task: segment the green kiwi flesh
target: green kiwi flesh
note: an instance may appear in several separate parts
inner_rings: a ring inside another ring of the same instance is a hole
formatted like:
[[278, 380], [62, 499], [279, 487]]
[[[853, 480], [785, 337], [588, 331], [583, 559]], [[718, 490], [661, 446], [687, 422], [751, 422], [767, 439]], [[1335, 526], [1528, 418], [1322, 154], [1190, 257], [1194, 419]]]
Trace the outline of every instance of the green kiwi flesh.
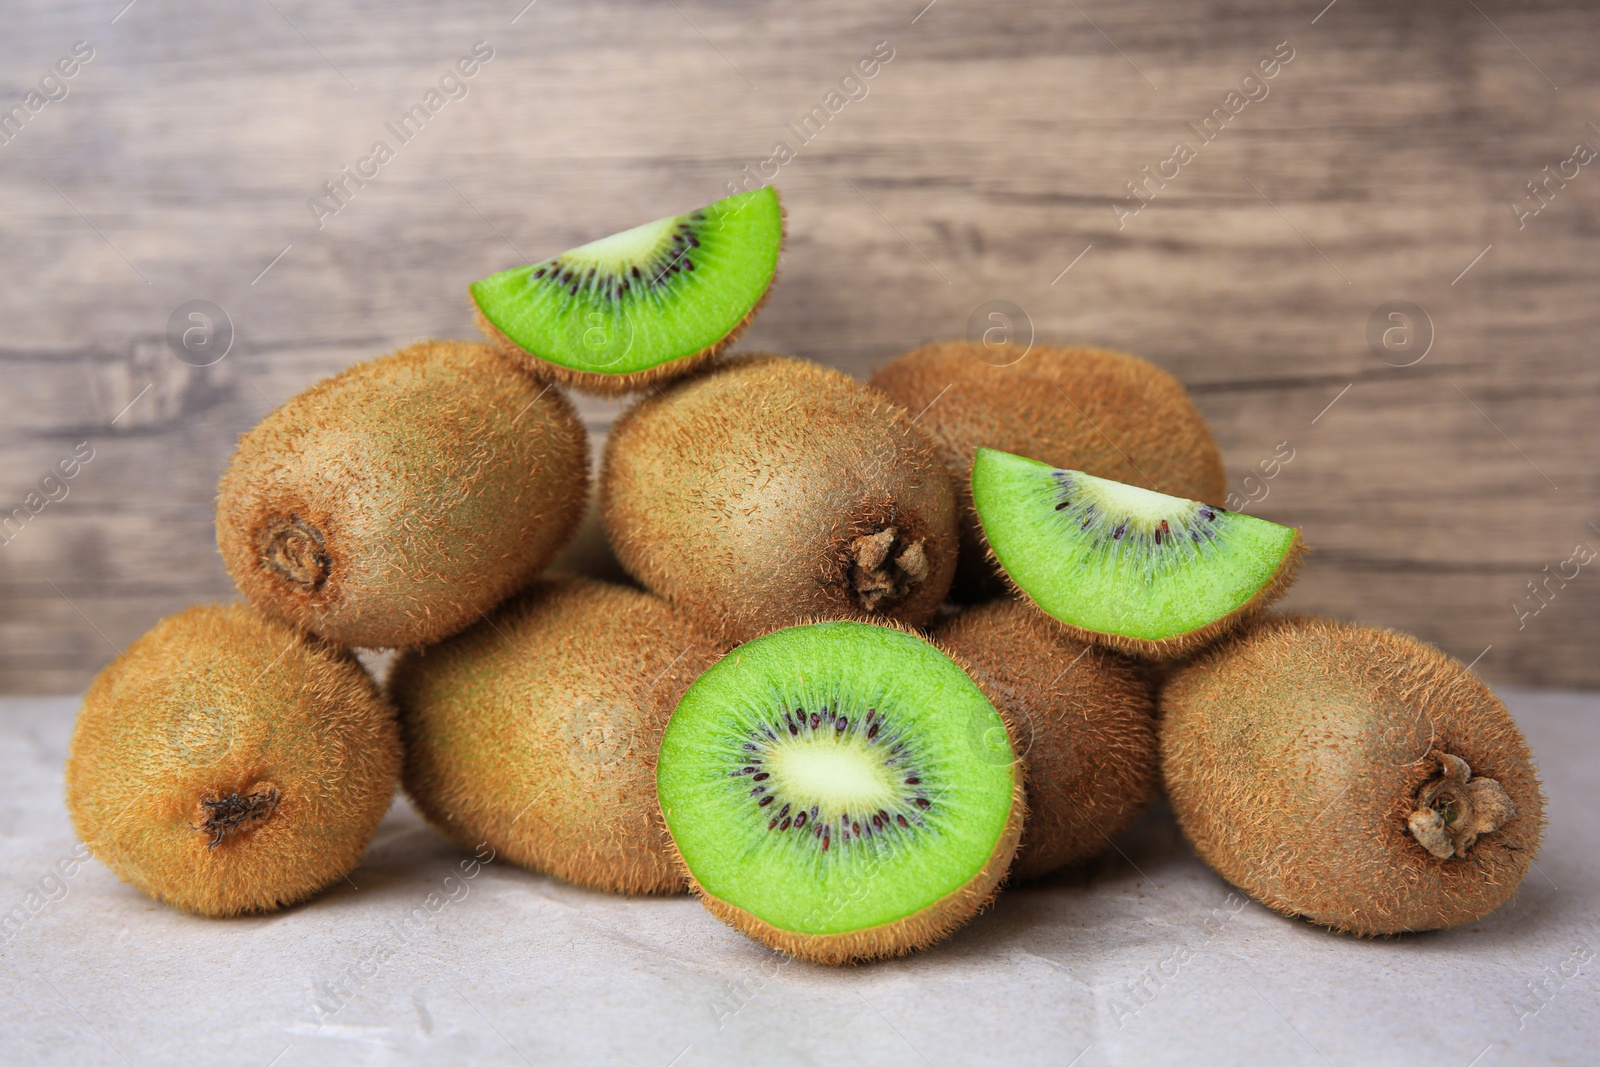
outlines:
[[695, 888], [712, 912], [764, 943], [803, 958], [834, 964], [903, 953], [943, 938], [989, 900], [1015, 852], [1024, 808], [1018, 767], [1003, 718], [959, 666], [926, 640], [896, 629], [842, 620], [790, 627], [741, 645], [700, 677], [679, 701], [662, 741], [656, 776], [662, 812]]
[[1228, 637], [1170, 678], [1161, 695], [1160, 747], [1165, 785], [1177, 820], [1200, 856], [1221, 876], [1274, 909], [1346, 932], [1369, 936], [1445, 928], [1479, 919], [1512, 898], [1539, 847], [1546, 806], [1527, 746], [1505, 705], [1468, 668], [1437, 650], [1403, 634], [1315, 618], [1267, 618]]
[[473, 283], [470, 291], [486, 334], [500, 346], [577, 387], [621, 392], [682, 370], [714, 354], [742, 328], [772, 285], [783, 236], [783, 213], [776, 190], [766, 187], [729, 197], [684, 215], [667, 217], [585, 244], [545, 261], [503, 272]]
[[972, 466], [973, 501], [991, 552], [1011, 581], [1045, 613], [1079, 632], [1124, 650], [1158, 656], [1181, 655], [1202, 644], [1286, 591], [1302, 555], [1298, 531], [1258, 518], [1049, 465], [1020, 456], [979, 447]]

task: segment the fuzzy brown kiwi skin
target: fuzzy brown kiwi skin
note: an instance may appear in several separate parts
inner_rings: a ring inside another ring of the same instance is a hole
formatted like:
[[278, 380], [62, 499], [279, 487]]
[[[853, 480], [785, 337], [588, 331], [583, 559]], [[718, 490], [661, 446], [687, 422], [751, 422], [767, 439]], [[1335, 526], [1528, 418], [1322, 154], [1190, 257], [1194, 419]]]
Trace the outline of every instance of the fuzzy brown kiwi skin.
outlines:
[[685, 882], [656, 800], [655, 771], [661, 736], [683, 690], [726, 650], [666, 602], [642, 591], [583, 578], [561, 576], [542, 579], [478, 624], [434, 647], [402, 654], [389, 679], [389, 693], [399, 709], [406, 754], [403, 782], [407, 793], [427, 820], [447, 836], [473, 849], [486, 843], [514, 863], [587, 888], [626, 894], [682, 893]]
[[[705, 370], [736, 341], [761, 310], [778, 281], [779, 272], [776, 268], [766, 290], [751, 309], [722, 339], [699, 351], [637, 372], [618, 374], [581, 371], [545, 360], [516, 342], [492, 323], [472, 299], [475, 326], [498, 351], [514, 360], [539, 379], [554, 381], [580, 392], [600, 397], [618, 397], [646, 390]], [[787, 238], [787, 208], [780, 203], [781, 224], [780, 257]]]
[[1248, 601], [1227, 614], [1199, 628], [1162, 639], [1152, 640], [1085, 629], [1050, 616], [1002, 568], [985, 534], [980, 529], [984, 551], [990, 563], [1000, 574], [1015, 597], [1025, 602], [1040, 615], [1077, 640], [1097, 644], [1159, 663], [1191, 656], [1226, 634], [1258, 617], [1285, 594], [1295, 581], [1307, 550], [1297, 530], [1285, 554], [1267, 580]]
[[468, 624], [541, 571], [571, 535], [583, 513], [588, 481], [587, 439], [567, 397], [535, 380], [481, 343], [428, 341], [353, 367], [310, 388], [272, 412], [241, 439], [218, 488], [217, 541], [227, 570], [247, 599], [270, 615], [352, 647], [409, 647], [436, 641]]
[[80, 837], [119, 877], [168, 905], [196, 914], [217, 917], [275, 910], [307, 899], [354, 869], [391, 801], [402, 755], [394, 711], [350, 652], [270, 619], [245, 604], [195, 606], [163, 620], [119, 655], [91, 684], [75, 727], [66, 767], [67, 806]]
[[[1163, 690], [1160, 735], [1164, 782], [1179, 823], [1198, 853], [1218, 874], [1270, 907], [1348, 934], [1378, 936], [1445, 928], [1480, 919], [1511, 898], [1538, 849], [1544, 823], [1544, 799], [1526, 744], [1503, 703], [1463, 665], [1407, 635], [1315, 618], [1267, 619], [1224, 640], [1174, 675]], [[1439, 776], [1439, 752], [1467, 761], [1475, 778], [1497, 780], [1515, 805], [1516, 815], [1477, 839], [1465, 856], [1436, 859], [1413, 837], [1407, 822], [1421, 791]]]
[[[973, 876], [953, 893], [911, 915], [889, 923], [839, 934], [815, 935], [781, 929], [739, 907], [712, 895], [694, 876], [674, 843], [671, 850], [679, 871], [692, 892], [713, 915], [750, 938], [797, 959], [829, 966], [844, 966], [906, 956], [944, 940], [992, 904], [1011, 875], [1031, 812], [1021, 759], [1012, 763], [1013, 783], [1011, 814], [987, 860]], [[925, 631], [885, 618], [872, 624], [914, 635], [937, 648], [971, 676], [972, 668], [955, 649]], [[1010, 707], [995, 706], [1015, 752], [1023, 735]], [[828, 620], [804, 617], [793, 624], [801, 626]]]
[[1020, 601], [1004, 600], [971, 608], [932, 632], [939, 645], [968, 664], [968, 673], [996, 706], [1005, 708], [1017, 734], [1016, 742], [1027, 780], [1029, 816], [1012, 873], [1012, 881], [1026, 881], [1098, 855], [1152, 805], [1158, 792], [1159, 776], [1151, 680], [1144, 664], [1104, 647], [1075, 640], [1060, 627]]
[[869, 381], [912, 412], [935, 441], [955, 482], [961, 514], [962, 557], [954, 588], [963, 600], [983, 600], [1004, 592], [991, 559], [986, 558], [970, 490], [970, 465], [977, 446], [1033, 457], [1054, 466], [1153, 489], [1166, 494], [1221, 505], [1226, 494], [1226, 474], [1216, 442], [1181, 382], [1155, 365], [1130, 354], [1098, 348], [1035, 345], [1015, 365], [994, 367], [982, 345], [964, 341], [931, 344], [905, 354], [876, 371]]
[[619, 561], [640, 583], [673, 601], [729, 642], [743, 641], [809, 617], [923, 624], [938, 611], [954, 572], [958, 545], [953, 487], [930, 441], [888, 397], [828, 368], [786, 356], [752, 355], [729, 360], [707, 373], [640, 402], [615, 423], [607, 443], [601, 476], [602, 520]]

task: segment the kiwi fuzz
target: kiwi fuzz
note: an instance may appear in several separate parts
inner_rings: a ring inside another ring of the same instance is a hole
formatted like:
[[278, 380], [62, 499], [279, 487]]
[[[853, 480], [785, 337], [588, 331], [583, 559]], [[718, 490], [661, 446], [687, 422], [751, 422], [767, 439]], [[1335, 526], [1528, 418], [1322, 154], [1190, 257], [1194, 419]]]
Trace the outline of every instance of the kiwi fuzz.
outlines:
[[664, 600], [636, 589], [577, 577], [553, 576], [539, 580], [476, 625], [433, 647], [402, 654], [387, 683], [399, 711], [406, 752], [403, 785], [418, 809], [440, 832], [470, 848], [484, 842], [518, 865], [595, 890], [632, 894], [680, 893], [686, 886], [655, 800], [654, 778], [661, 735], [681, 692], [725, 650]]
[[920, 626], [936, 613], [955, 571], [958, 542], [953, 487], [931, 442], [905, 411], [880, 393], [830, 369], [786, 356], [754, 355], [727, 360], [710, 371], [641, 401], [616, 422], [607, 441], [601, 475], [601, 518], [619, 562], [644, 586], [672, 601], [732, 644], [806, 619], [829, 618], [889, 619]]
[[1526, 744], [1503, 703], [1461, 663], [1406, 635], [1314, 618], [1263, 619], [1230, 636], [1173, 674], [1161, 693], [1160, 739], [1163, 776], [1175, 815], [1199, 855], [1224, 878], [1271, 908], [1350, 934], [1376, 936], [1445, 928], [1478, 920], [1511, 899], [1527, 871], [1542, 839], [1545, 801]]
[[352, 653], [239, 604], [195, 606], [160, 621], [97, 675], [87, 692], [74, 728], [66, 768], [67, 807], [79, 836], [120, 878], [162, 902], [194, 914], [219, 917], [272, 910], [301, 902], [354, 869], [391, 802], [402, 758], [395, 713]]
[[543, 570], [570, 538], [584, 512], [589, 474], [587, 432], [561, 389], [535, 379], [484, 343], [428, 340], [347, 369], [288, 400], [242, 436], [217, 489], [216, 539], [227, 573], [250, 602], [268, 615], [352, 648], [414, 647], [434, 642], [470, 624]]
[[1110, 649], [1074, 639], [1066, 630], [1021, 601], [1004, 600], [970, 608], [940, 624], [931, 638], [964, 668], [1005, 717], [1026, 776], [1028, 819], [1011, 873], [1012, 882], [1028, 881], [1101, 854], [1152, 805], [1158, 792], [1159, 772], [1151, 679], [1145, 664]]

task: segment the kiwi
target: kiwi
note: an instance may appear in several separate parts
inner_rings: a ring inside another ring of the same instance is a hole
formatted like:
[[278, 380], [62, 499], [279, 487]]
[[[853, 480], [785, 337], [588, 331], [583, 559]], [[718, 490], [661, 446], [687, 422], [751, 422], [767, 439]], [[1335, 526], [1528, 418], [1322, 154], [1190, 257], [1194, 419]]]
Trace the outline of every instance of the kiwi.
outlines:
[[542, 385], [482, 344], [430, 340], [349, 369], [292, 398], [243, 436], [218, 489], [217, 540], [228, 572], [248, 599], [268, 614], [347, 645], [397, 648], [432, 642], [459, 629], [536, 576], [568, 538], [583, 513], [588, 475], [587, 437], [568, 400], [553, 386]]
[[265, 617], [245, 604], [195, 606], [161, 621], [100, 672], [90, 687], [75, 726], [66, 766], [67, 806], [79, 836], [119, 877], [166, 904], [201, 915], [223, 916], [272, 910], [304, 900], [354, 869], [390, 803], [400, 764], [400, 743], [393, 711], [351, 653]]
[[907, 953], [942, 939], [981, 909], [994, 893], [1014, 854], [1025, 810], [1021, 777], [1003, 717], [957, 664], [927, 641], [898, 629], [853, 622], [826, 622], [783, 629], [740, 646], [701, 676], [683, 695], [662, 739], [657, 777], [662, 812], [697, 893], [711, 912], [760, 942], [803, 959], [836, 964]]
[[543, 579], [485, 620], [437, 646], [401, 655], [388, 686], [400, 712], [406, 755], [403, 779], [408, 794], [428, 819], [446, 835], [472, 848], [485, 842], [512, 861], [584, 887], [623, 893], [681, 892], [685, 885], [655, 803], [655, 756], [669, 715], [686, 686], [722, 651], [668, 603], [643, 592], [580, 578]]
[[1011, 873], [1012, 882], [1034, 878], [1103, 853], [1156, 799], [1159, 775], [1152, 689], [1143, 665], [1110, 649], [1077, 641], [1021, 601], [1002, 600], [971, 608], [935, 629], [931, 637], [957, 660], [1011, 724], [1027, 782], [1028, 819]]
[[749, 322], [774, 280], [784, 229], [783, 213], [776, 189], [766, 187], [720, 200], [688, 214], [660, 219], [570, 250], [548, 260], [498, 274], [471, 284], [478, 327], [493, 343], [541, 376], [552, 377], [585, 392], [612, 395], [638, 390], [654, 382], [683, 375], [718, 354]]
[[1545, 804], [1528, 749], [1504, 704], [1462, 664], [1404, 634], [1313, 618], [1267, 620], [1218, 644], [1172, 678], [1163, 691], [1160, 738], [1165, 785], [1178, 821], [1201, 857], [1224, 878], [1275, 910], [1360, 936], [1446, 928], [1479, 919], [1512, 897], [1540, 844]]
[[972, 489], [975, 509], [991, 551], [1012, 583], [1044, 612], [1084, 638], [1154, 658], [1181, 656], [1212, 640], [1280, 597], [1293, 582], [1303, 553], [1298, 530], [1196, 501], [1186, 500], [981, 447], [973, 460]]
[[709, 628], [736, 642], [804, 619], [884, 616], [915, 626], [933, 617], [949, 588], [957, 553], [957, 524], [951, 481], [928, 439], [903, 411], [881, 394], [833, 370], [795, 359], [765, 356], [733, 361], [634, 406], [614, 427], [606, 445], [601, 480], [603, 522], [619, 560], [642, 584], [678, 604]]
[[983, 549], [967, 481], [975, 449], [981, 446], [1034, 457], [1050, 464], [1144, 487], [1166, 494], [1217, 503], [1226, 497], [1226, 476], [1218, 446], [1182, 384], [1164, 370], [1131, 354], [1094, 348], [1035, 345], [1021, 359], [998, 366], [983, 344], [953, 341], [921, 347], [880, 368], [869, 380], [914, 414], [935, 441], [954, 478], [962, 522], [962, 558], [955, 589], [966, 599], [981, 599], [1003, 590]]

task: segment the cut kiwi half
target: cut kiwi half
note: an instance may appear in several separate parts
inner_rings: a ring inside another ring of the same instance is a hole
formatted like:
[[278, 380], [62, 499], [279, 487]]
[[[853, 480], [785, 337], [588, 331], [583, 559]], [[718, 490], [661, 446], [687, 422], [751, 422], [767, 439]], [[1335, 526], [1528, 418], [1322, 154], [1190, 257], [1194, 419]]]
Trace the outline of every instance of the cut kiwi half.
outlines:
[[1303, 552], [1298, 530], [1213, 506], [979, 447], [971, 470], [974, 505], [991, 553], [1014, 585], [1046, 614], [1093, 641], [1160, 659], [1188, 654], [1280, 596], [1292, 582]]
[[658, 760], [657, 785], [663, 815], [696, 892], [713, 913], [758, 941], [800, 958], [833, 964], [904, 954], [947, 936], [989, 901], [1015, 853], [1025, 808], [1020, 771], [1004, 719], [960, 666], [928, 641], [897, 629], [841, 620], [785, 628], [742, 645], [709, 669], [686, 691], [667, 726]]
[[740, 333], [773, 283], [784, 230], [783, 213], [777, 191], [767, 187], [722, 199], [693, 212], [659, 219], [572, 249], [550, 259], [496, 274], [470, 285], [478, 326], [491, 341], [540, 376], [551, 377], [584, 391], [613, 395], [640, 389], [655, 381], [676, 377], [714, 356]]

